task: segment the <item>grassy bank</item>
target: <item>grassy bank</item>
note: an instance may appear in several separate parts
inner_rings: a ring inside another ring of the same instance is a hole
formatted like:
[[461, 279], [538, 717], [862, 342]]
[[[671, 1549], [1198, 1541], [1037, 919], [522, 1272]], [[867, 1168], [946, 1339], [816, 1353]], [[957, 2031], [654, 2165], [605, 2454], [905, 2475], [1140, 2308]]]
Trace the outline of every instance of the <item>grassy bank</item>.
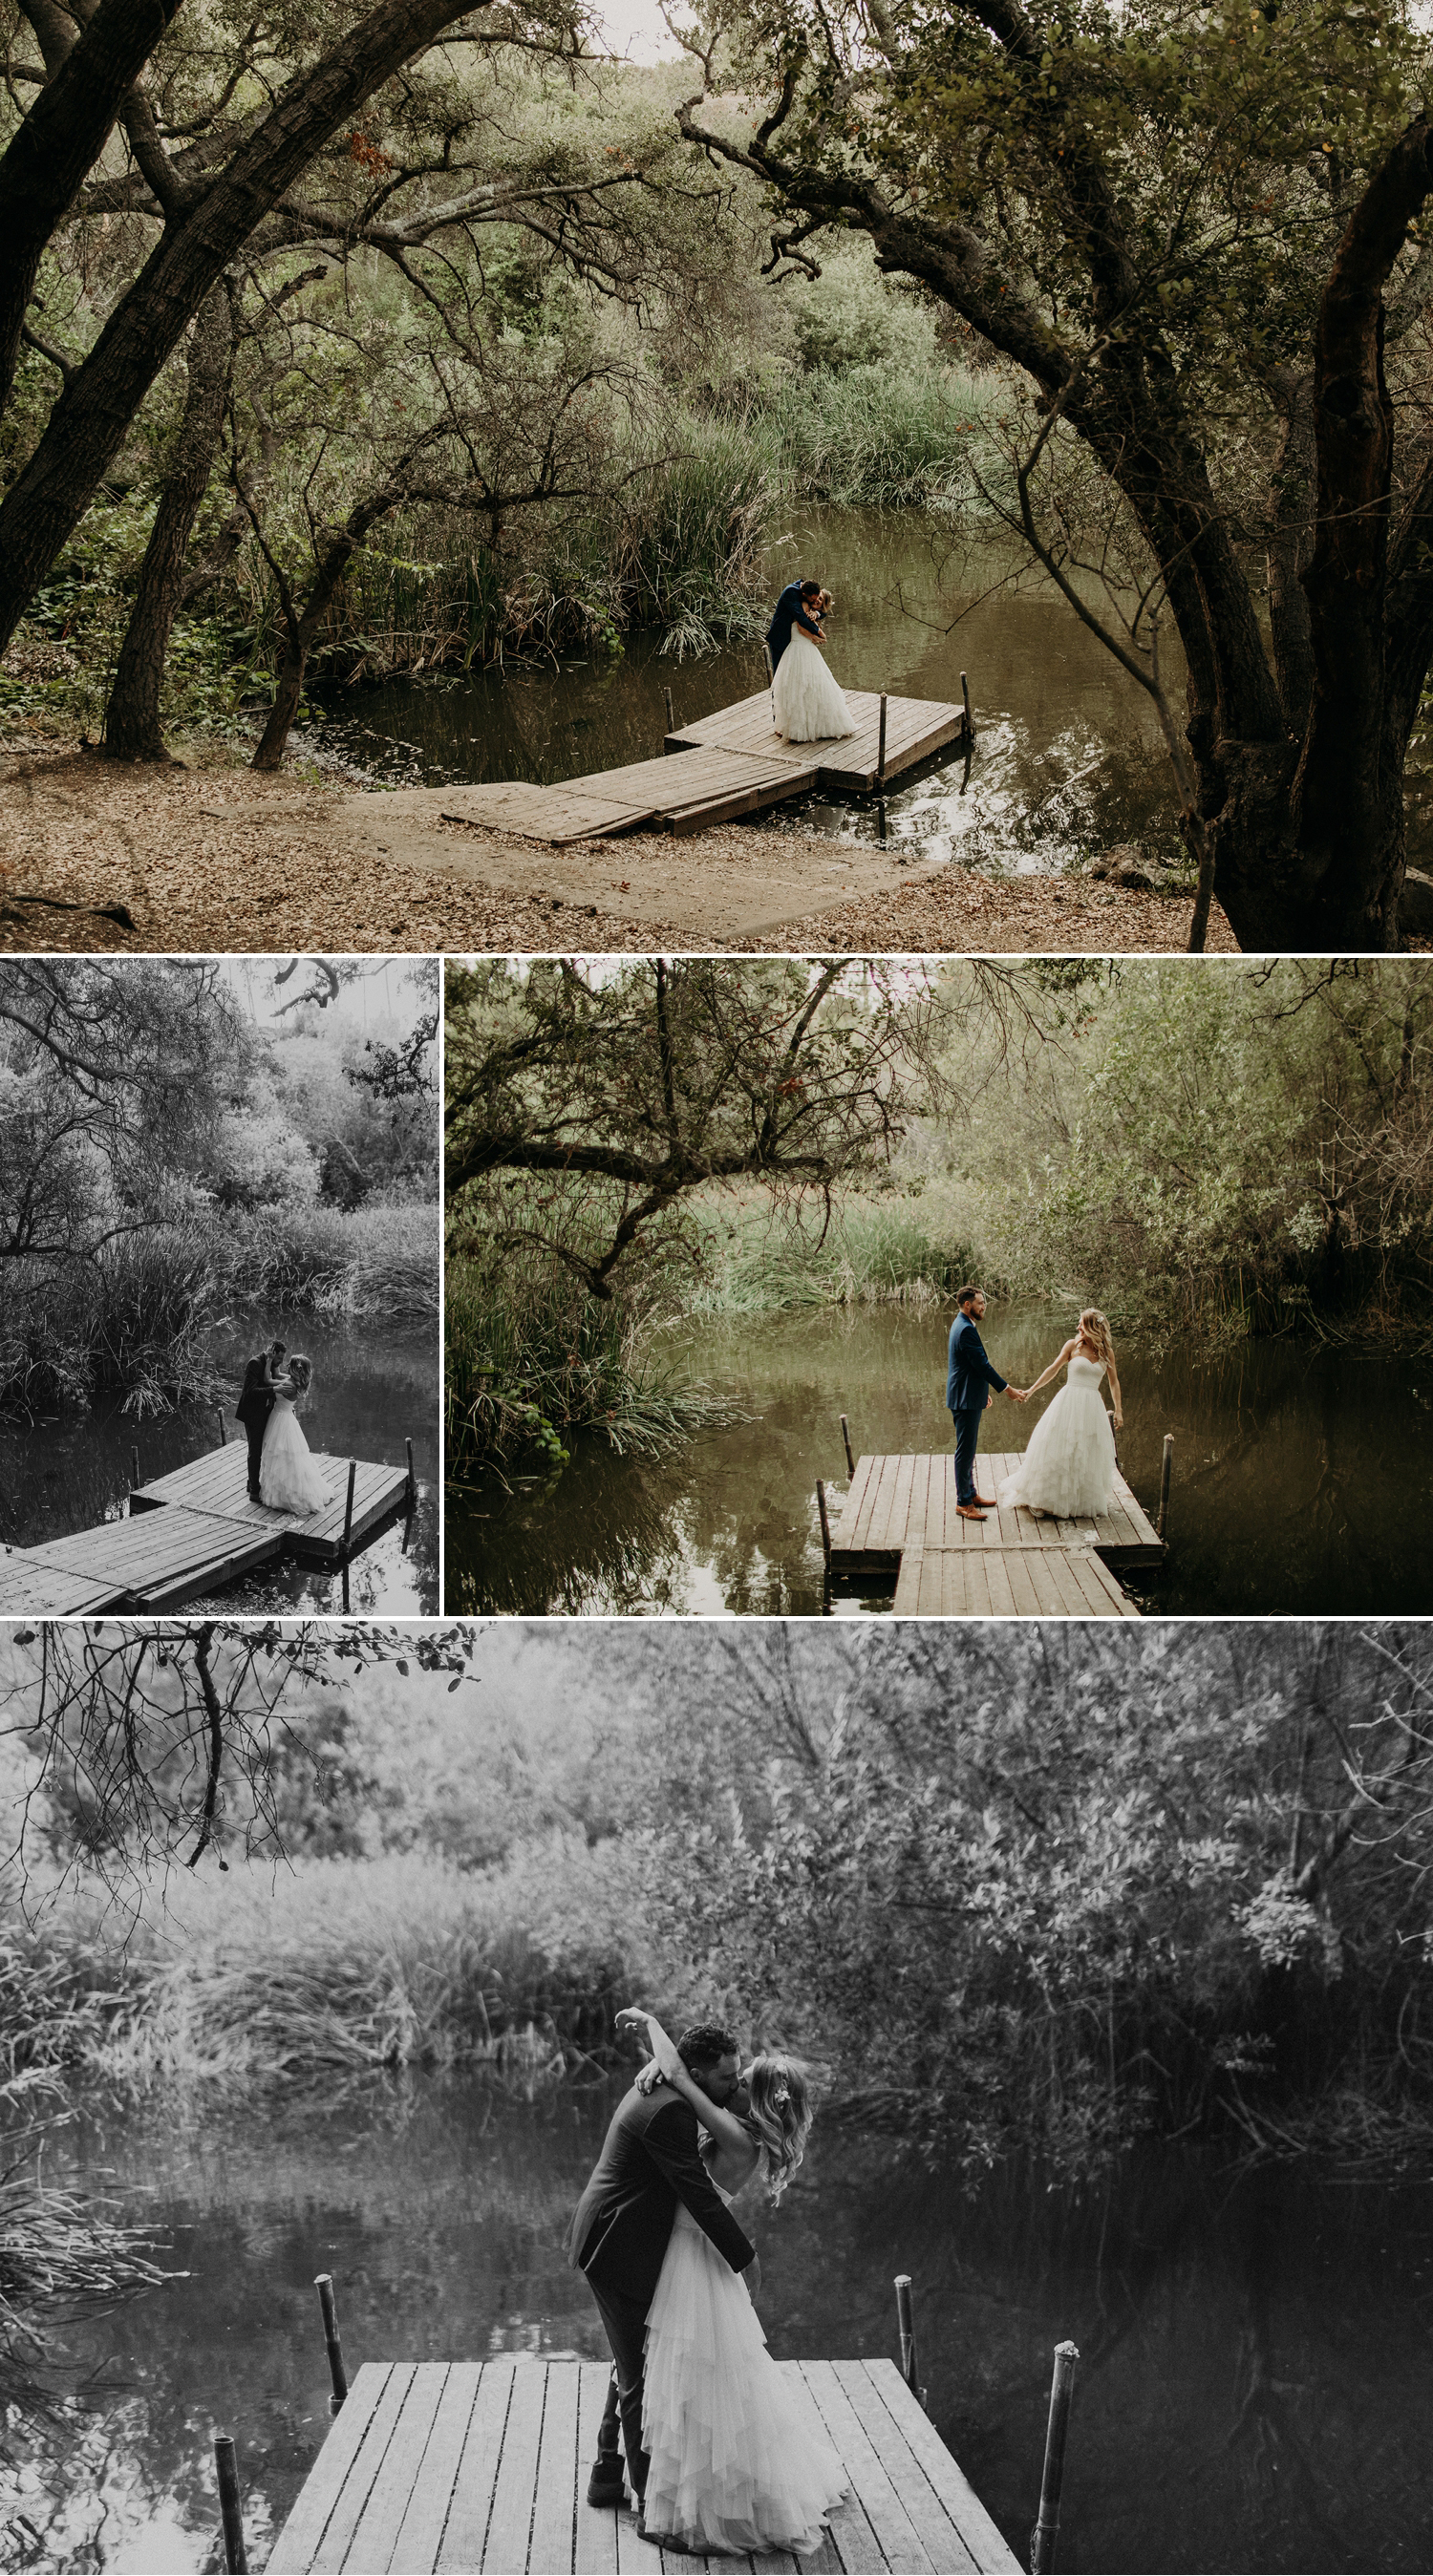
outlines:
[[348, 1214], [317, 1205], [230, 1215], [214, 1209], [113, 1239], [93, 1262], [72, 1262], [58, 1278], [38, 1265], [13, 1264], [0, 1334], [0, 1413], [21, 1420], [118, 1397], [124, 1411], [142, 1420], [190, 1400], [213, 1400], [222, 1382], [209, 1355], [214, 1334], [236, 1307], [259, 1303], [328, 1315], [422, 1316], [438, 1311], [437, 1209], [421, 1204], [370, 1205]]

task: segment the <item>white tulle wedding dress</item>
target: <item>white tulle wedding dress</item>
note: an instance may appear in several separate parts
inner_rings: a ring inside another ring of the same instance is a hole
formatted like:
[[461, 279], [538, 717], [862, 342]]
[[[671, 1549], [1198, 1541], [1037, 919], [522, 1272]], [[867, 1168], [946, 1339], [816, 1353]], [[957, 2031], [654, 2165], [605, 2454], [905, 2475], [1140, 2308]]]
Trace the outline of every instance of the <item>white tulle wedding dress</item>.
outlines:
[[278, 1393], [266, 1428], [260, 1463], [260, 1499], [266, 1507], [309, 1516], [334, 1499], [307, 1445], [296, 1415], [293, 1399]]
[[811, 2432], [803, 2407], [767, 2350], [765, 2335], [744, 2284], [680, 2203], [647, 2322], [642, 2437], [651, 2462], [643, 2509], [648, 2529], [679, 2535], [693, 2555], [712, 2549], [743, 2553], [784, 2550], [807, 2556], [820, 2548], [823, 2517], [838, 2503], [847, 2483], [838, 2455]]
[[1022, 1504], [1030, 1509], [1064, 1517], [1101, 1514], [1110, 1508], [1116, 1466], [1115, 1446], [1110, 1417], [1100, 1391], [1105, 1365], [1076, 1354], [1069, 1362], [1066, 1382], [1036, 1426], [1016, 1474], [1004, 1480], [997, 1490], [998, 1505]]
[[795, 631], [777, 666], [772, 689], [773, 712], [777, 731], [783, 741], [802, 742], [842, 738], [856, 731], [844, 694], [831, 675], [817, 646]]

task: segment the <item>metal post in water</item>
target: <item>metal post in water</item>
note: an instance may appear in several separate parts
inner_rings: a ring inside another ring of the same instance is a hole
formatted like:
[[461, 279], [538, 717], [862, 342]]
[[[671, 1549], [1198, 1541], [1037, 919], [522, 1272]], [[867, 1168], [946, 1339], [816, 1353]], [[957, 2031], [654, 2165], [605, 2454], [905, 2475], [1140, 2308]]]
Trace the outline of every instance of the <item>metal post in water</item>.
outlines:
[[911, 2275], [897, 2275], [894, 2284], [896, 2293], [901, 2375], [923, 2409], [926, 2404], [926, 2391], [919, 2383], [917, 2356], [913, 2320]]
[[348, 2395], [348, 2384], [338, 2328], [332, 2275], [316, 2275], [315, 2284], [318, 2292], [332, 2389], [332, 2403], [335, 2410], [342, 2405]]
[[416, 1503], [416, 1482], [414, 1469], [413, 1446], [411, 1438], [405, 1438], [405, 1446], [407, 1458], [407, 1496], [408, 1506], [411, 1511]]
[[664, 687], [663, 693], [665, 705], [667, 734], [670, 735], [675, 729], [672, 693], [670, 687]]
[[235, 2442], [228, 2434], [215, 2434], [214, 2453], [220, 2503], [226, 2568], [231, 2576], [247, 2576], [247, 2559], [244, 2540]]
[[821, 1532], [824, 1560], [829, 1571], [831, 1555], [831, 1542], [828, 1515], [823, 1480], [817, 1479], [815, 1488]]
[[963, 670], [960, 674], [960, 683], [965, 719], [965, 738], [967, 746], [973, 741], [973, 730], [967, 674]]
[[886, 766], [887, 713], [888, 700], [884, 692], [880, 697], [879, 713], [877, 779], [879, 783], [884, 783]]
[[356, 1461], [350, 1460], [348, 1470], [347, 1490], [342, 1547], [343, 1560], [346, 1566], [349, 1551], [356, 1477]]
[[854, 1476], [856, 1463], [850, 1438], [847, 1416], [843, 1413], [840, 1417], [841, 1427], [849, 1475]]
[[1173, 1461], [1174, 1439], [1172, 1432], [1164, 1435], [1161, 1474], [1160, 1497], [1156, 1530], [1161, 1543], [1165, 1540]]
[[137, 1445], [131, 1449], [131, 1479], [132, 1489], [137, 1489], [140, 1483], [139, 1462], [139, 1455]]
[[1055, 2566], [1066, 2441], [1075, 2368], [1079, 2359], [1078, 2349], [1072, 2341], [1063, 2341], [1054, 2347], [1054, 2366], [1039, 2512], [1031, 2537], [1030, 2565], [1033, 2576], [1051, 2576]]

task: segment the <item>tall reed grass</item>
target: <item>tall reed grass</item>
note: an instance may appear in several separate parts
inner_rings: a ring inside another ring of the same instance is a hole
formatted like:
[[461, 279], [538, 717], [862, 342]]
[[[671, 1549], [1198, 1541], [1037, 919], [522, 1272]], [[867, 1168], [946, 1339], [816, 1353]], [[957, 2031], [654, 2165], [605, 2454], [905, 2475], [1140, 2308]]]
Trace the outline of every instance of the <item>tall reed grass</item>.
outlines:
[[843, 1198], [823, 1230], [820, 1208], [784, 1209], [762, 1193], [700, 1201], [695, 1212], [703, 1243], [697, 1283], [684, 1303], [695, 1314], [735, 1316], [798, 1308], [897, 1302], [917, 1308], [945, 1300], [970, 1272], [974, 1256], [963, 1228], [965, 1209], [952, 1191], [923, 1189], [917, 1193]]
[[974, 462], [986, 476], [999, 460], [994, 431], [1009, 394], [1000, 375], [939, 368], [916, 373], [881, 365], [866, 365], [778, 378], [751, 416], [751, 433], [767, 455], [784, 492], [791, 497], [882, 507], [980, 505], [970, 469]]

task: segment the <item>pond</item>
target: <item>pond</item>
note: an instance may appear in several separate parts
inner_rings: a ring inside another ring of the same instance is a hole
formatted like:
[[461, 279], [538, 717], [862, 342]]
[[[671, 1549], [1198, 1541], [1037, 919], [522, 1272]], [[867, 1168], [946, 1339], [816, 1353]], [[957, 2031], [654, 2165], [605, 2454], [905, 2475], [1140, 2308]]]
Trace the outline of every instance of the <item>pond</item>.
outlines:
[[[1148, 2148], [1107, 2188], [1082, 2196], [1006, 2180], [962, 2200], [952, 2182], [829, 2120], [778, 2213], [741, 2206], [763, 2261], [762, 2319], [777, 2357], [866, 2357], [895, 2353], [893, 2274], [913, 2273], [920, 2368], [932, 2419], [1023, 2563], [1038, 2496], [1052, 2344], [1071, 2336], [1081, 2348], [1061, 2530], [1061, 2570], [1394, 2570], [1426, 2568], [1433, 2458], [1426, 2436], [1427, 2314], [1433, 2290], [1433, 2224], [1426, 2192], [1330, 2184], [1295, 2166], [1238, 2177], [1204, 2153]], [[329, 2428], [328, 2385], [313, 2277], [333, 2272], [349, 2371], [364, 2360], [475, 2359], [494, 2351], [601, 2355], [596, 2310], [560, 2252], [564, 2225], [597, 2148], [616, 2088], [558, 2089], [528, 2103], [456, 2078], [286, 2101], [257, 2123], [253, 2103], [168, 2101], [148, 2116], [92, 2113], [60, 2138], [54, 2176], [110, 2197], [149, 2225], [175, 2278], [106, 2316], [68, 2327], [52, 2429], [35, 2438], [12, 2415], [0, 2489], [12, 2508], [4, 2565], [156, 2575], [201, 2567], [218, 2525], [210, 2461], [214, 2429], [236, 2436], [252, 2566], [261, 2564]]]
[[[412, 1437], [419, 1498], [410, 1529], [397, 1522], [355, 1555], [349, 1572], [350, 1606], [355, 1613], [434, 1615], [438, 1606], [439, 1350], [437, 1320], [326, 1318], [260, 1307], [216, 1332], [208, 1356], [230, 1387], [223, 1409], [226, 1438], [243, 1438], [232, 1409], [246, 1360], [276, 1336], [314, 1358], [314, 1383], [301, 1423], [313, 1450], [404, 1467], [406, 1438]], [[141, 1482], [169, 1473], [217, 1445], [220, 1425], [214, 1408], [188, 1405], [166, 1416], [137, 1423], [114, 1404], [27, 1427], [0, 1422], [0, 1539], [24, 1548], [123, 1516], [137, 1448]], [[288, 1562], [255, 1570], [214, 1598], [185, 1606], [240, 1616], [271, 1611], [329, 1611], [342, 1607], [341, 1576]]]
[[[748, 1420], [704, 1433], [662, 1462], [618, 1458], [601, 1438], [581, 1438], [558, 1476], [495, 1477], [448, 1494], [446, 1604], [450, 1612], [792, 1614], [823, 1610], [823, 1568], [814, 1487], [820, 1476], [838, 1506], [848, 1486], [838, 1417], [848, 1414], [855, 1452], [951, 1451], [953, 1427], [943, 1407], [949, 1307], [800, 1311], [687, 1326], [692, 1374], [743, 1408]], [[1169, 1561], [1155, 1579], [1125, 1578], [1141, 1607], [1166, 1614], [1423, 1615], [1433, 1611], [1433, 1359], [1328, 1348], [1303, 1339], [1245, 1341], [1219, 1351], [1182, 1341], [1157, 1354], [1136, 1337], [1122, 1338], [1117, 1357], [1124, 1400], [1123, 1472], [1152, 1519], [1157, 1509], [1164, 1433], [1175, 1435]], [[992, 1360], [1017, 1385], [1036, 1377], [1072, 1329], [1069, 1311], [1025, 1303], [991, 1308], [983, 1331]], [[986, 1448], [1023, 1450], [1054, 1385], [1023, 1408], [998, 1398], [981, 1435]], [[890, 1589], [830, 1601], [838, 1615], [890, 1608]]]
[[[802, 829], [839, 838], [886, 841], [909, 857], [1048, 872], [1128, 840], [1157, 838], [1165, 856], [1178, 855], [1166, 758], [1149, 700], [1049, 584], [1002, 587], [1017, 559], [1008, 543], [968, 536], [934, 513], [827, 507], [788, 514], [768, 562], [771, 596], [794, 576], [817, 569], [837, 593], [827, 658], [838, 680], [854, 688], [959, 703], [961, 670], [968, 672], [977, 737], [973, 761], [946, 760], [885, 800], [792, 803], [753, 828]], [[630, 636], [624, 654], [390, 682], [358, 692], [331, 690], [316, 699], [310, 743], [377, 776], [410, 785], [511, 778], [550, 783], [658, 755], [666, 728], [663, 688], [671, 688], [677, 723], [689, 723], [764, 686], [761, 646], [752, 642], [679, 663], [661, 654], [659, 632]]]

